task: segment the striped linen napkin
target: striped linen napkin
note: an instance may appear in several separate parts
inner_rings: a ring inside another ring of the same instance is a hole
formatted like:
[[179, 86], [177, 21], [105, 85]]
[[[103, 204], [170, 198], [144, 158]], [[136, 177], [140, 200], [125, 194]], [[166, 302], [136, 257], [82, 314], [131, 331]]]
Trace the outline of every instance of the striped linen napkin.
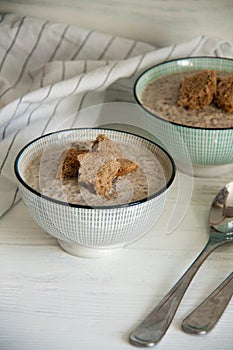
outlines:
[[135, 80], [141, 71], [155, 64], [174, 58], [205, 55], [212, 56], [233, 57], [232, 45], [228, 42], [218, 38], [203, 35], [187, 42], [162, 48], [158, 48], [150, 44], [85, 29], [72, 25], [51, 22], [39, 19], [12, 14], [0, 14], [0, 182], [0, 218], [10, 210], [20, 199], [13, 169], [13, 165], [15, 157], [21, 147], [31, 140], [43, 134], [63, 128], [96, 125], [87, 125], [79, 120], [79, 111], [91, 106], [107, 102], [134, 102], [132, 88]]

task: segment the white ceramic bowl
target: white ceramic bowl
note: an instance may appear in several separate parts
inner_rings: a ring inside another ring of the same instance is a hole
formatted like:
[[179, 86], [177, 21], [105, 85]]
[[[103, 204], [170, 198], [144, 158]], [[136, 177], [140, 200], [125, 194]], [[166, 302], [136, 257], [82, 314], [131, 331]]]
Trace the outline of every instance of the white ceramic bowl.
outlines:
[[[211, 69], [215, 70], [219, 72], [223, 71], [233, 73], [233, 59], [210, 57], [192, 57], [177, 59], [165, 62], [152, 67], [142, 73], [137, 80], [134, 87], [134, 92], [137, 103], [147, 112], [144, 115], [146, 129], [156, 136], [159, 136], [162, 141], [168, 148], [169, 152], [174, 159], [178, 168], [185, 172], [192, 173], [196, 176], [200, 176], [215, 177], [233, 170], [233, 118], [232, 121], [232, 127], [224, 128], [208, 128], [188, 126], [174, 122], [169, 122], [161, 117], [158, 112], [153, 113], [142, 103], [142, 94], [147, 85], [157, 79], [171, 74], [183, 72], [190, 72], [198, 70]], [[192, 170], [188, 165], [192, 164]]]
[[[26, 145], [18, 154], [15, 161], [15, 173], [18, 180], [22, 198], [32, 216], [39, 225], [47, 232], [57, 238], [59, 243], [63, 249], [75, 255], [87, 257], [99, 257], [116, 250], [136, 240], [147, 232], [158, 219], [163, 209], [167, 191], [173, 183], [175, 176], [175, 168], [174, 163], [170, 155], [159, 146], [148, 140], [130, 133], [113, 130], [103, 129], [86, 128], [84, 129], [73, 129], [60, 131], [43, 136]], [[29, 186], [25, 179], [24, 172], [31, 158], [40, 151], [47, 152], [51, 146], [71, 143], [77, 140], [94, 140], [99, 133], [103, 133], [114, 141], [118, 141], [132, 145], [136, 148], [145, 147], [153, 153], [161, 165], [165, 179], [165, 185], [149, 197], [135, 202], [126, 203], [121, 205], [102, 206], [95, 206], [72, 204], [64, 201], [56, 200], [42, 194]]]

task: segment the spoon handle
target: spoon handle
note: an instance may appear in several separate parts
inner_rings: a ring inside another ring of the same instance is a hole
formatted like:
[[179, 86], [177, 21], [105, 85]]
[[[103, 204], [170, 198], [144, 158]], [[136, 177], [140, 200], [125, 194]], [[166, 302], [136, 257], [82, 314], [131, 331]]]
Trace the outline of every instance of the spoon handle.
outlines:
[[142, 322], [129, 336], [129, 340], [131, 344], [136, 346], [153, 347], [159, 342], [166, 332], [171, 322], [182, 299], [185, 292], [197, 271], [202, 264], [211, 252], [218, 247], [227, 241], [215, 241], [211, 236], [205, 247], [184, 274], [146, 318]]
[[213, 329], [216, 324], [220, 318], [231, 298], [233, 293], [233, 271], [199, 306], [190, 314], [185, 318], [182, 324], [183, 331], [193, 334], [205, 334]]

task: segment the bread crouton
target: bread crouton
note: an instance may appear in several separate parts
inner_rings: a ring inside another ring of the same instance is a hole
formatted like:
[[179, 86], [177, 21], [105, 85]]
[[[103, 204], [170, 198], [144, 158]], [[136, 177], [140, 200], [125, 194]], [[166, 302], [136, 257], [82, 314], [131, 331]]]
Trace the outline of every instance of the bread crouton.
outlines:
[[57, 179], [61, 179], [70, 178], [77, 176], [80, 165], [78, 158], [79, 157], [83, 156], [87, 151], [75, 149], [76, 148], [70, 148], [62, 153], [61, 159], [57, 170], [56, 177]]
[[136, 170], [138, 166], [137, 164], [130, 160], [124, 158], [120, 158], [115, 160], [110, 160], [100, 167], [97, 173], [95, 188], [96, 193], [100, 196], [105, 196], [111, 191], [113, 183], [113, 180], [118, 177], [123, 176], [132, 172]]
[[103, 134], [99, 134], [94, 141], [93, 141], [91, 150], [95, 152], [107, 152], [113, 157], [121, 157], [122, 155], [116, 144], [110, 139]]
[[213, 100], [216, 90], [216, 70], [204, 70], [190, 76], [186, 76], [181, 83], [178, 101], [178, 105], [191, 110], [198, 110], [209, 105]]
[[93, 142], [90, 150], [80, 150], [77, 148], [72, 148], [63, 155], [58, 169], [57, 178], [73, 177], [74, 176], [79, 175], [79, 184], [83, 186], [90, 187], [98, 195], [103, 197], [108, 195], [112, 188], [114, 179], [125, 175], [137, 169], [138, 165], [129, 159], [124, 158], [122, 154], [115, 143], [104, 135], [100, 133]]
[[124, 158], [118, 158], [117, 160], [120, 164], [120, 169], [118, 171], [116, 176], [118, 177], [126, 175], [134, 171], [138, 168], [138, 165], [134, 162], [128, 159]]
[[[90, 186], [95, 192], [96, 183], [98, 175], [99, 170], [107, 163], [111, 161], [116, 161], [116, 158], [112, 156], [112, 154], [108, 152], [104, 151], [105, 152], [98, 152], [90, 151], [85, 156], [77, 157], [80, 161], [79, 176], [79, 181], [80, 185], [84, 185], [89, 187]], [[118, 162], [119, 167], [120, 169], [120, 165]]]
[[81, 164], [81, 163], [85, 157], [89, 154], [89, 151], [87, 150], [81, 150], [83, 151], [79, 151], [79, 153], [77, 155], [77, 159], [79, 163], [79, 167]]
[[231, 77], [226, 77], [218, 78], [217, 81], [217, 86], [214, 101], [217, 107], [222, 109], [226, 112], [233, 112], [233, 76], [229, 76]]
[[97, 195], [102, 196], [102, 197], [108, 195], [112, 188], [113, 182], [121, 166], [120, 162], [116, 160], [110, 160], [100, 167], [97, 173], [95, 185], [95, 190]]

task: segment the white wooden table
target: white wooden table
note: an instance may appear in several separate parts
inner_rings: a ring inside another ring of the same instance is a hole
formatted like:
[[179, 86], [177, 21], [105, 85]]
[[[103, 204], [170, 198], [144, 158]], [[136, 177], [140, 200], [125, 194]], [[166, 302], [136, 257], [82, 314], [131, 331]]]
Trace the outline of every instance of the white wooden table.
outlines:
[[[208, 218], [209, 206], [216, 192], [226, 183], [233, 180], [231, 173], [221, 178], [209, 179], [195, 178], [191, 203], [183, 220], [173, 233], [167, 234], [165, 229], [167, 219], [174, 205], [177, 191], [177, 180], [170, 192], [164, 212], [159, 221], [143, 238], [114, 254], [100, 259], [88, 259], [75, 257], [63, 251], [58, 245], [56, 240], [41, 230], [33, 221], [21, 202], [0, 221], [0, 350], [103, 350], [108, 349], [115, 350], [134, 349], [128, 342], [128, 335], [132, 330], [160, 300], [163, 296], [183, 273], [204, 246], [208, 238]], [[181, 330], [182, 319], [198, 304], [232, 271], [233, 251], [233, 243], [217, 249], [207, 260], [198, 272], [186, 293], [169, 330], [157, 347], [162, 350], [194, 349], [231, 350], [233, 342], [232, 324], [233, 300], [212, 332], [205, 336], [188, 335]]]

